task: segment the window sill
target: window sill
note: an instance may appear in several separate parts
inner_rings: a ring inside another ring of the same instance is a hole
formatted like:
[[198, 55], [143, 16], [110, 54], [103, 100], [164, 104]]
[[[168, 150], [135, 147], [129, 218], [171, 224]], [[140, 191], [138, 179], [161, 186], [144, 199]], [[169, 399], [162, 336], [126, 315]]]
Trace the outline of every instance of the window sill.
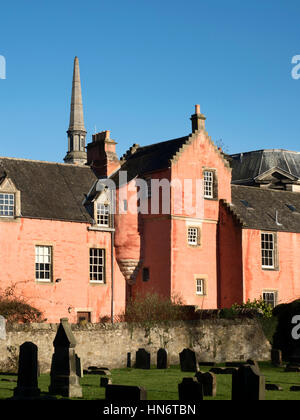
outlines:
[[0, 222], [20, 222], [20, 216], [0, 216]]
[[116, 229], [104, 226], [98, 226], [94, 225], [96, 226], [89, 226], [87, 229], [90, 231], [99, 231], [114, 232], [115, 230]]
[[106, 283], [105, 282], [97, 281], [91, 281], [90, 279], [89, 284], [92, 285], [106, 285]]
[[260, 268], [264, 271], [279, 271], [279, 267], [262, 267]]
[[51, 280], [48, 281], [38, 280], [36, 278], [35, 283], [38, 284], [44, 284], [48, 285], [50, 284], [54, 285], [52, 284], [56, 283]]

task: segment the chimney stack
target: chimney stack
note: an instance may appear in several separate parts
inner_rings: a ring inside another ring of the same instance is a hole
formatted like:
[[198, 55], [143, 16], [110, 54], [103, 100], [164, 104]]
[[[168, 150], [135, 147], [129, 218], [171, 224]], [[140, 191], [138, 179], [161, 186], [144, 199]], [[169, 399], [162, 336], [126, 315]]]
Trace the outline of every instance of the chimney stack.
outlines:
[[98, 177], [102, 178], [104, 177], [108, 177], [116, 170], [120, 167], [120, 163], [116, 153], [116, 142], [110, 138], [110, 130], [106, 130], [92, 135], [92, 142], [87, 145], [87, 164], [90, 165]]
[[192, 123], [192, 132], [194, 132], [201, 129], [205, 129], [205, 122], [206, 118], [200, 111], [200, 105], [196, 104], [198, 105], [195, 105], [195, 114], [192, 115], [190, 119], [191, 119]]

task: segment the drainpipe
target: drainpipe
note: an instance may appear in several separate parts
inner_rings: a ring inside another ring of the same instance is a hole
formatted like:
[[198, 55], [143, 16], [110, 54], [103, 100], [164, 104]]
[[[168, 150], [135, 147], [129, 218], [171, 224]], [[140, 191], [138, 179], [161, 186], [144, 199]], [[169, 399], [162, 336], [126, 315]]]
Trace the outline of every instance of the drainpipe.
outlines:
[[114, 302], [114, 216], [110, 219], [112, 219], [112, 223], [111, 240], [111, 322], [113, 325], [114, 321], [114, 306], [113, 308]]

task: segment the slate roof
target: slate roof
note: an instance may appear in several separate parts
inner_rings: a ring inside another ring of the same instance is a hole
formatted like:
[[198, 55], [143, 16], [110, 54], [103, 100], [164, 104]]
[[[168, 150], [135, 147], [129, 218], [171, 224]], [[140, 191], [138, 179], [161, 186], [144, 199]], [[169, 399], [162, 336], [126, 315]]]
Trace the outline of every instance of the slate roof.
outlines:
[[[300, 232], [300, 193], [281, 190], [264, 189], [257, 187], [232, 185], [232, 209], [242, 220], [245, 224], [245, 227], [253, 229], [279, 231]], [[276, 210], [277, 212], [277, 220], [281, 225], [276, 224]]]
[[300, 179], [300, 153], [298, 152], [290, 151], [282, 149], [270, 149], [268, 150], [260, 150], [230, 155], [231, 159], [232, 173], [232, 183], [237, 184], [244, 184], [250, 185], [254, 183], [254, 178], [264, 173], [270, 169], [276, 167]]
[[21, 215], [25, 217], [39, 218], [85, 222], [91, 223], [92, 219], [87, 210], [82, 204], [86, 194], [88, 193], [97, 178], [90, 167], [70, 164], [63, 164], [21, 159], [0, 157], [0, 182], [6, 176], [10, 178], [21, 193]]
[[136, 150], [133, 154], [128, 153], [124, 155], [126, 159], [119, 170], [110, 178], [118, 185], [119, 171], [127, 171], [127, 180], [129, 181], [135, 177], [139, 176], [159, 170], [167, 168], [171, 165], [169, 161], [173, 157], [185, 143], [189, 139], [188, 135], [183, 137], [174, 139], [145, 146], [138, 146]]

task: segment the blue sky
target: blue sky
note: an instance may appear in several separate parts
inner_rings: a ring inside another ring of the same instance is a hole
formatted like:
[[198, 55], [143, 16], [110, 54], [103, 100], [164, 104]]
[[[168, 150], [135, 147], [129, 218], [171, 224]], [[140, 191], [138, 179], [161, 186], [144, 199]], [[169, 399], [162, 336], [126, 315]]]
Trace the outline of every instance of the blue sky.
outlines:
[[18, 0], [13, 2], [2, 2], [0, 13], [0, 54], [6, 58], [6, 80], [0, 79], [0, 156], [7, 156], [61, 162], [66, 154], [71, 90], [73, 58], [79, 56], [87, 138], [88, 143], [94, 131], [111, 130], [111, 136], [118, 142], [117, 151], [120, 156], [134, 143], [144, 145], [183, 136], [191, 132], [190, 116], [194, 111], [194, 105], [199, 103], [207, 118], [206, 127], [213, 140], [221, 142], [228, 154], [264, 148], [282, 148], [300, 151], [300, 81], [292, 78], [292, 57], [300, 53], [300, 2], [296, 0], [253, 0], [248, 2], [240, 0], [115, 0], [110, 2], [101, 0], [73, 1]]

